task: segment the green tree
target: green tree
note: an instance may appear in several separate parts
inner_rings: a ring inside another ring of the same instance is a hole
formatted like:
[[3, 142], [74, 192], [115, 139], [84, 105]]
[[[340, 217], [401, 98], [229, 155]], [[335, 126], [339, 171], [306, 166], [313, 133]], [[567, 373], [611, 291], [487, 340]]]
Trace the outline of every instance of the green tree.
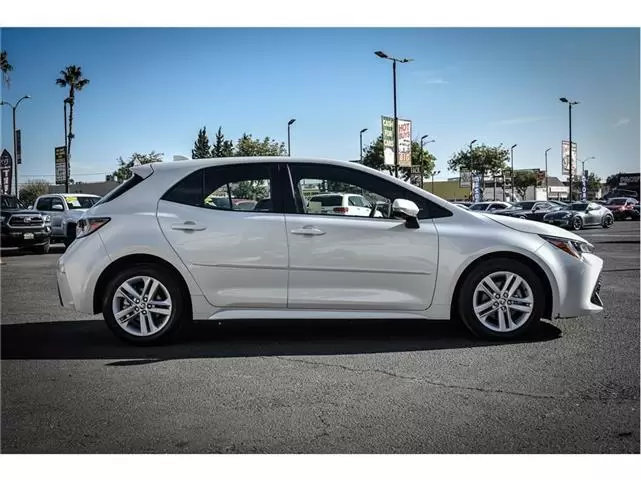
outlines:
[[20, 189], [19, 198], [26, 206], [33, 205], [37, 197], [44, 195], [49, 193], [49, 182], [45, 180], [39, 179], [27, 181]]
[[260, 156], [282, 156], [286, 155], [285, 143], [280, 143], [266, 136], [262, 141], [259, 139], [254, 139], [251, 134], [244, 133], [237, 143], [235, 150], [235, 156], [245, 157]]
[[10, 77], [9, 73], [13, 71], [13, 67], [8, 61], [8, 55], [5, 49], [0, 52], [0, 72], [2, 73], [3, 81], [8, 89], [10, 86]]
[[[384, 165], [384, 158], [383, 139], [381, 134], [379, 137], [364, 149], [363, 161], [363, 165], [373, 168], [380, 171], [386, 171], [393, 175], [394, 169], [394, 165]], [[423, 164], [424, 175], [429, 177], [434, 170], [436, 159], [428, 150], [424, 150], [424, 155], [421, 157], [420, 147], [420, 143], [415, 140], [412, 143], [412, 165], [419, 165]], [[411, 169], [407, 167], [399, 167], [399, 176], [405, 180], [409, 179], [411, 175]]]
[[222, 127], [219, 127], [216, 136], [216, 140], [212, 148], [211, 155], [213, 157], [230, 157], [234, 155], [233, 142], [230, 140], [225, 140], [224, 134], [222, 132]]
[[211, 154], [210, 150], [209, 139], [206, 132], [206, 127], [199, 130], [197, 139], [194, 144], [194, 148], [192, 150], [192, 158], [195, 159], [210, 158]]
[[451, 171], [457, 171], [464, 170], [471, 171], [473, 166], [474, 172], [482, 177], [489, 174], [495, 174], [507, 168], [507, 163], [509, 159], [509, 150], [499, 145], [498, 147], [482, 144], [477, 146], [473, 146], [472, 150], [468, 147], [454, 153], [448, 162], [448, 169]]
[[162, 162], [163, 153], [156, 152], [152, 150], [150, 153], [146, 154], [134, 153], [130, 156], [128, 162], [119, 157], [118, 162], [118, 169], [113, 172], [116, 181], [121, 182], [128, 179], [132, 175], [131, 168], [136, 164], [147, 164], [151, 163]]
[[619, 183], [619, 178], [621, 174], [622, 173], [619, 173], [608, 176], [605, 182], [607, 186], [611, 189], [618, 187]]
[[56, 84], [63, 88], [69, 88], [69, 94], [67, 99], [70, 107], [68, 123], [67, 159], [68, 165], [70, 165], [71, 159], [71, 144], [74, 137], [72, 132], [74, 107], [75, 103], [75, 94], [77, 91], [81, 91], [90, 83], [89, 79], [83, 77], [81, 67], [75, 65], [71, 65], [60, 71], [60, 77], [56, 80]]
[[538, 181], [537, 173], [531, 170], [514, 170], [514, 187], [516, 191], [522, 199], [525, 199], [527, 189], [531, 186], [536, 186]]
[[[593, 172], [589, 172], [587, 179], [587, 192], [588, 198], [594, 198], [598, 191], [601, 186], [601, 178]], [[581, 176], [575, 176], [573, 182], [573, 195], [575, 200], [581, 199], [582, 183]]]

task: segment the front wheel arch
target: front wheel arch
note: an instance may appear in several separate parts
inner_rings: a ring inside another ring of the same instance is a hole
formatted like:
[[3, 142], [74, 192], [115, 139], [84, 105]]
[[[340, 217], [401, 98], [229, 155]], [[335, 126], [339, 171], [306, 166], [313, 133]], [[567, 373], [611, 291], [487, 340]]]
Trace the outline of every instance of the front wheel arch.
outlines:
[[188, 315], [192, 315], [191, 295], [187, 284], [182, 275], [173, 265], [157, 256], [146, 254], [133, 254], [119, 258], [109, 265], [101, 274], [97, 281], [93, 296], [93, 308], [94, 314], [98, 314], [102, 313], [102, 309], [103, 299], [108, 285], [111, 279], [123, 269], [134, 264], [147, 264], [156, 265], [172, 273], [178, 281], [182, 290], [188, 311]]
[[512, 259], [523, 263], [534, 270], [542, 281], [545, 293], [545, 303], [543, 311], [543, 318], [551, 320], [554, 300], [550, 279], [543, 269], [534, 261], [527, 257], [518, 253], [510, 252], [494, 252], [481, 256], [469, 264], [459, 276], [452, 297], [450, 305], [450, 319], [455, 318], [456, 313], [456, 309], [464, 280], [478, 265], [488, 260], [501, 259]]

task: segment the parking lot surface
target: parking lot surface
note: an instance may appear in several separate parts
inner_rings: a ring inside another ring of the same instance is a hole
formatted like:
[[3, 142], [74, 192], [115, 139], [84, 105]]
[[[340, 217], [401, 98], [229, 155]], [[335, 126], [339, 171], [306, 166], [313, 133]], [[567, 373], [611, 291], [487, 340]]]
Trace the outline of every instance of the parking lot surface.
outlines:
[[204, 322], [195, 326], [191, 340], [175, 346], [139, 348], [120, 343], [107, 329], [101, 318], [82, 315], [59, 307], [55, 283], [55, 262], [63, 250], [54, 248], [49, 255], [3, 253], [1, 272], [2, 323], [1, 328], [1, 448], [6, 453], [639, 453], [639, 222], [617, 222], [610, 231], [599, 228], [580, 232], [605, 260], [602, 293], [606, 311], [593, 317], [544, 323], [531, 340], [515, 343], [495, 343], [476, 340], [449, 324], [403, 321], [338, 322]]

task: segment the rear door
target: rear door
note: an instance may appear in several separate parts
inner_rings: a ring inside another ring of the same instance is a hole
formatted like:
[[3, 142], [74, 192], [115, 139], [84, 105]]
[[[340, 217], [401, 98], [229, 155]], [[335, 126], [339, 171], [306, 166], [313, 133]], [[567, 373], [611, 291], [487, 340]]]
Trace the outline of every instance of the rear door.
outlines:
[[[287, 308], [288, 255], [287, 241], [281, 196], [277, 187], [278, 165], [256, 162], [203, 168], [180, 181], [162, 197], [158, 204], [157, 217], [163, 233], [180, 258], [189, 269], [210, 303], [218, 307], [239, 308]], [[259, 202], [264, 208], [252, 211], [236, 208], [231, 200], [232, 196]], [[221, 202], [225, 197], [229, 201]]]

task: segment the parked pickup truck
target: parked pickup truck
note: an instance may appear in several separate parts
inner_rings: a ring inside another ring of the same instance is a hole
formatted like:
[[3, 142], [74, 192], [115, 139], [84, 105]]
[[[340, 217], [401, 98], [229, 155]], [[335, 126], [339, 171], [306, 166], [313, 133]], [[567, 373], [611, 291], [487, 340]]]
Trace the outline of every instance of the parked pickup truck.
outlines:
[[30, 250], [36, 253], [43, 254], [48, 253], [50, 247], [51, 225], [51, 219], [49, 215], [31, 210], [26, 209], [20, 200], [13, 196], [2, 194], [0, 211], [1, 217], [1, 231], [0, 248], [17, 248], [26, 250]]
[[34, 203], [34, 210], [51, 216], [52, 242], [61, 241], [68, 247], [75, 240], [76, 234], [76, 226], [79, 218], [101, 198], [96, 195], [77, 193], [72, 194], [49, 194], [38, 197]]

